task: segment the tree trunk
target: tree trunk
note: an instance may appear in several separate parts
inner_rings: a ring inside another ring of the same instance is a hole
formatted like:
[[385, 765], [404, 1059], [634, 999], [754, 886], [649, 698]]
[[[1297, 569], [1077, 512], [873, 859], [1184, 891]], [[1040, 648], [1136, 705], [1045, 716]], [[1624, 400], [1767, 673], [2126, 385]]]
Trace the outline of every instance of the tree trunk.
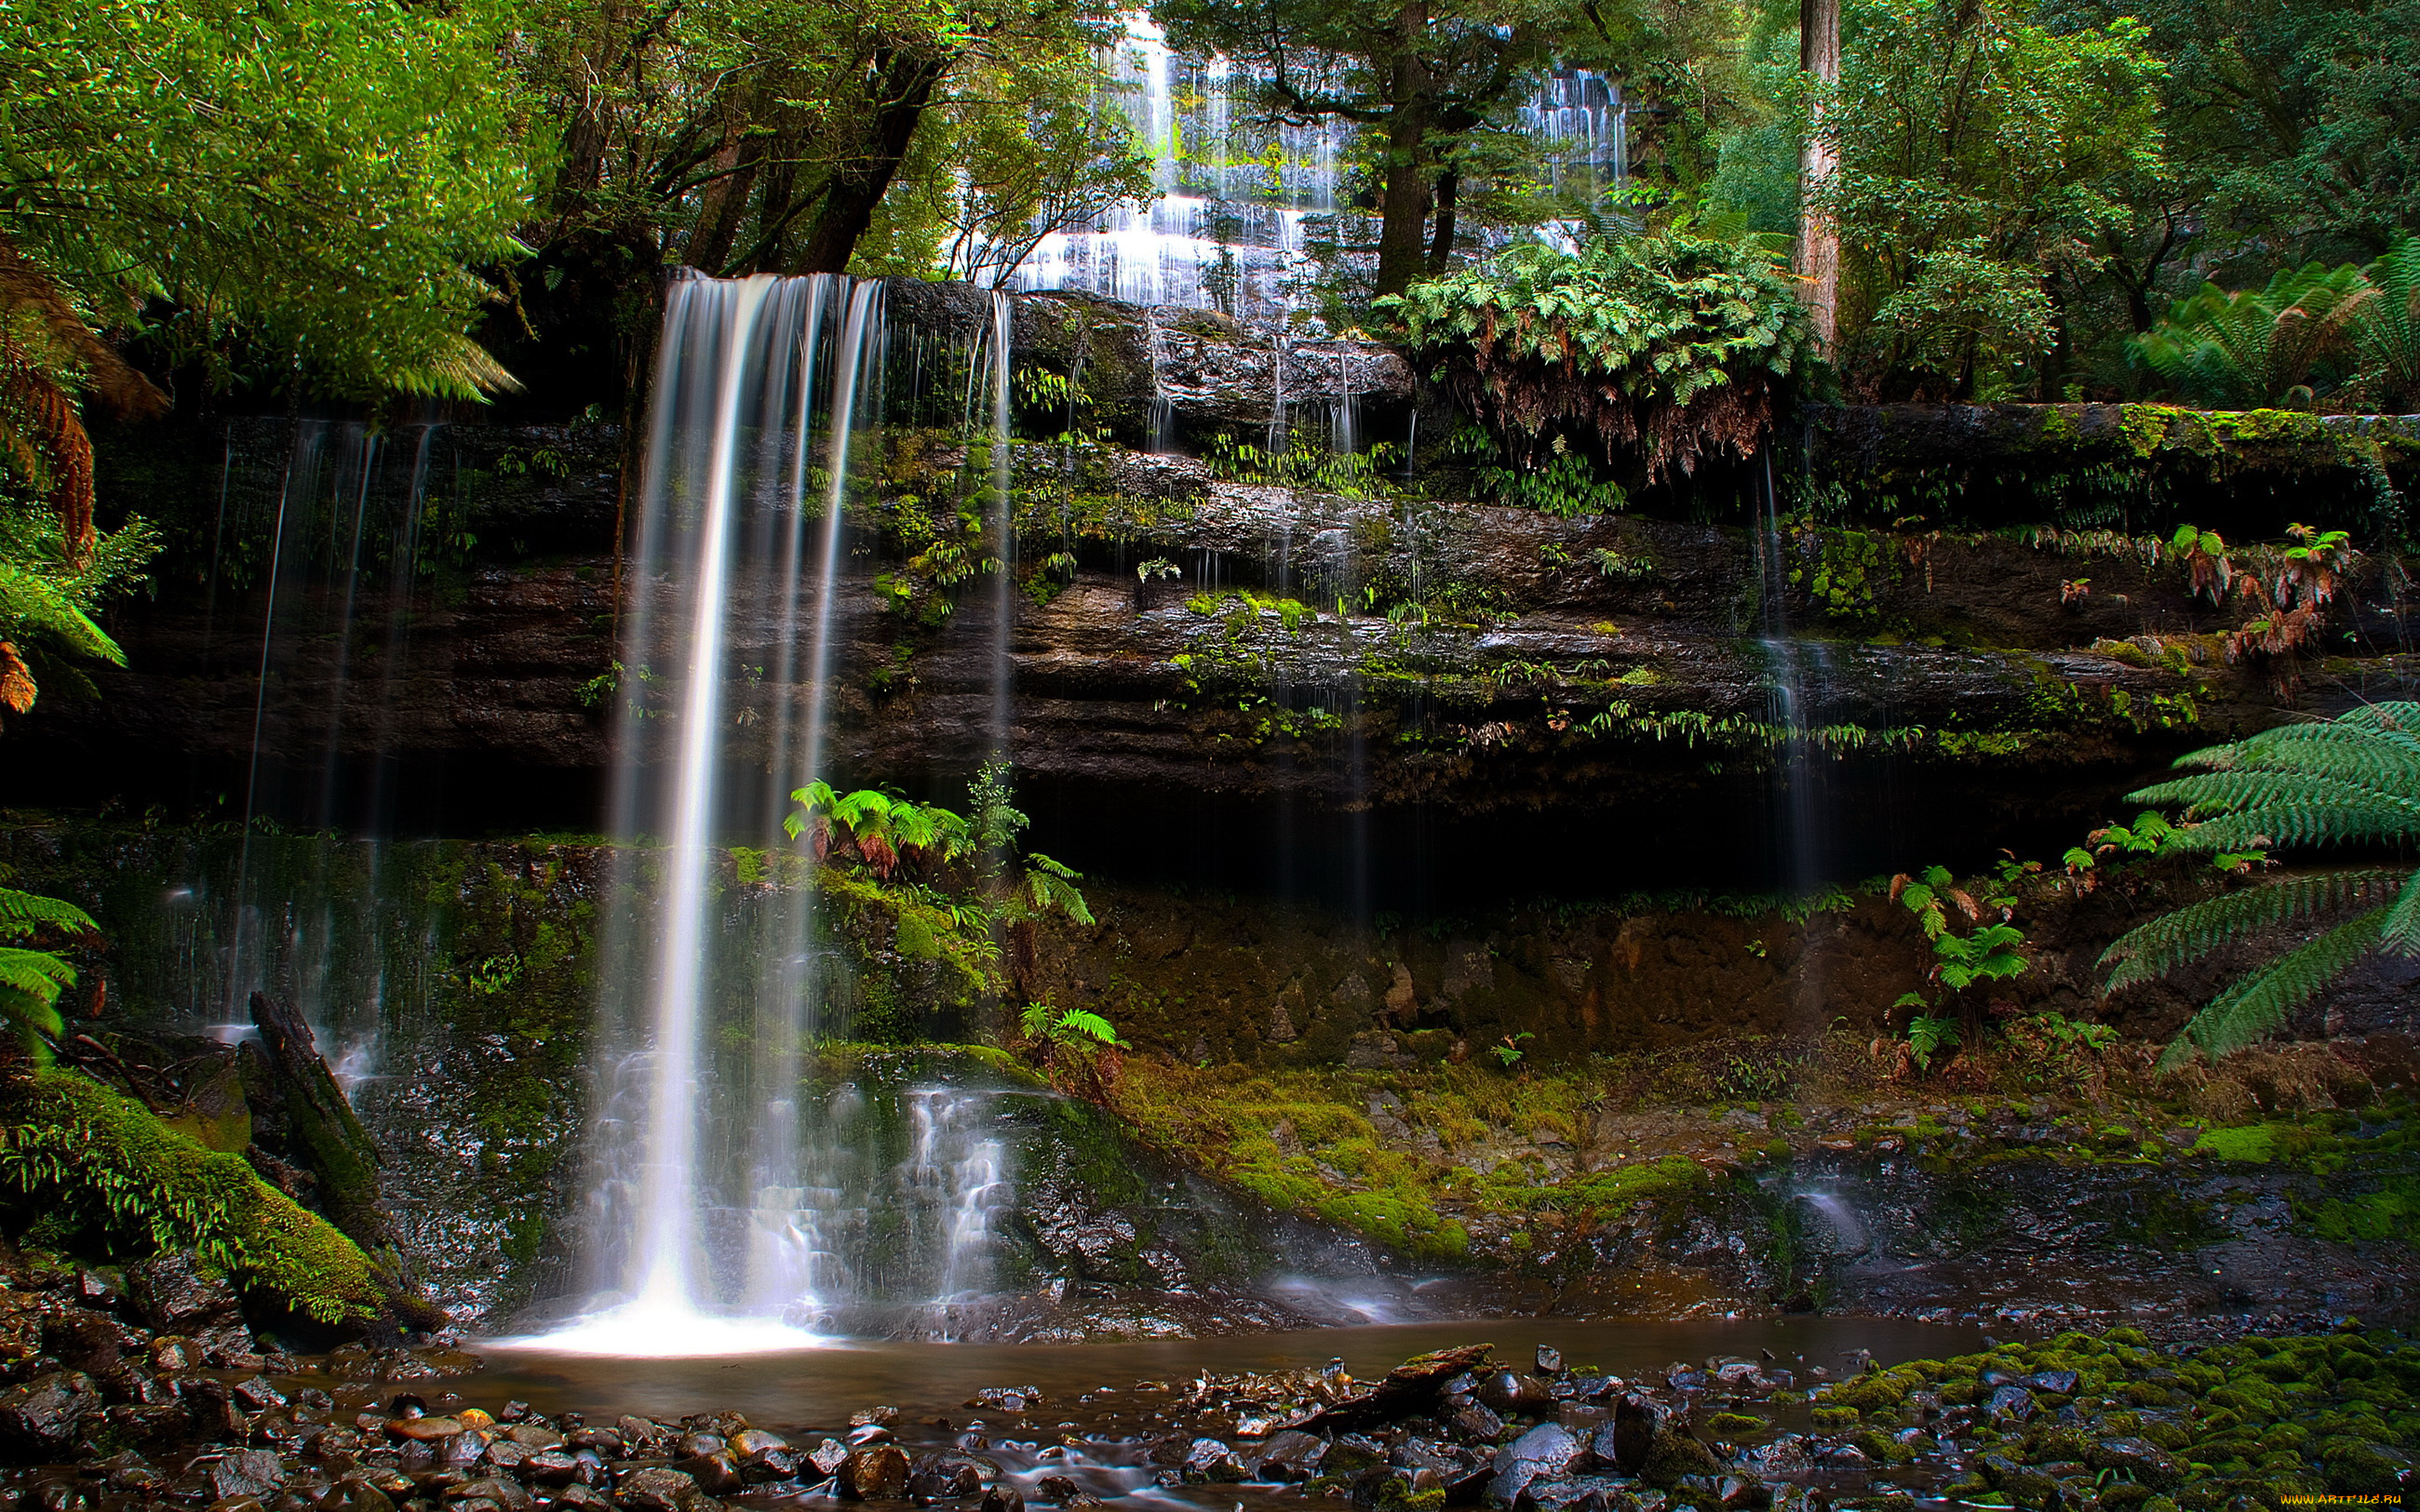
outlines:
[[855, 248], [905, 157], [913, 133], [939, 85], [955, 61], [955, 54], [923, 55], [885, 48], [876, 55], [869, 90], [875, 123], [861, 152], [836, 170], [825, 190], [820, 209], [804, 240], [797, 272], [845, 272]]
[[1387, 162], [1375, 294], [1400, 294], [1424, 273], [1427, 253], [1425, 224], [1430, 190], [1423, 165], [1428, 150], [1427, 136], [1435, 105], [1433, 78], [1419, 50], [1427, 39], [1427, 17], [1424, 0], [1413, 0], [1396, 13], [1396, 53], [1389, 69]]
[[764, 147], [763, 137], [752, 134], [734, 141], [716, 158], [716, 167], [723, 175], [708, 184], [684, 260], [690, 266], [708, 275], [722, 274], [748, 207]]
[[1451, 255], [1457, 226], [1458, 171], [1449, 165], [1441, 171], [1435, 188], [1435, 213], [1428, 257], [1428, 271], [1433, 278], [1446, 271]]
[[1801, 0], [1801, 65], [1814, 85], [1807, 138], [1802, 153], [1801, 225], [1794, 263], [1815, 333], [1827, 357], [1834, 351], [1837, 338], [1839, 258], [1838, 233], [1830, 212], [1820, 201], [1838, 172], [1837, 151], [1825, 133], [1828, 99], [1838, 82], [1840, 66], [1839, 0]]
[[274, 1112], [283, 1120], [285, 1155], [303, 1165], [315, 1179], [318, 1207], [327, 1219], [363, 1250], [397, 1321], [408, 1327], [426, 1330], [444, 1326], [447, 1315], [427, 1299], [407, 1273], [380, 1188], [380, 1155], [317, 1049], [314, 1033], [300, 1012], [256, 991], [249, 998], [250, 1013], [261, 1035], [258, 1045], [245, 1048], [262, 1058]]

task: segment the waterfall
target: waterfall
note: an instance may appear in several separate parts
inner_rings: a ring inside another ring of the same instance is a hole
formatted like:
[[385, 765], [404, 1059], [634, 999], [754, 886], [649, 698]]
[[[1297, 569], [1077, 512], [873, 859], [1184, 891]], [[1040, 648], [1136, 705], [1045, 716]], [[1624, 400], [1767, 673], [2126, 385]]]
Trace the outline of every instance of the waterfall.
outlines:
[[[1243, 318], [1277, 318], [1301, 308], [1298, 286], [1318, 270], [1308, 247], [1314, 234], [1344, 243], [1374, 239], [1339, 223], [1361, 217], [1339, 199], [1351, 127], [1333, 116], [1272, 119], [1248, 102], [1258, 81], [1231, 58], [1176, 54], [1146, 13], [1132, 12], [1103, 63], [1153, 166], [1149, 200], [1045, 237], [1009, 281], [1017, 289], [1078, 289], [1140, 303], [1221, 309]], [[1546, 142], [1545, 177], [1557, 196], [1592, 205], [1627, 175], [1626, 102], [1619, 85], [1585, 69], [1559, 68], [1548, 72], [1514, 114], [1522, 133]]]
[[[985, 1129], [985, 1100], [949, 1088], [873, 1096], [854, 1080], [830, 1085], [813, 1056], [833, 967], [817, 942], [811, 838], [761, 862], [766, 884], [734, 883], [727, 845], [774, 846], [791, 790], [829, 772], [846, 623], [851, 505], [866, 470], [865, 430], [884, 418], [884, 357], [893, 344], [880, 283], [836, 276], [758, 277], [737, 281], [682, 278], [668, 292], [630, 565], [614, 775], [617, 913], [607, 918], [600, 974], [600, 1057], [584, 1255], [593, 1289], [589, 1310], [540, 1342], [550, 1349], [613, 1354], [722, 1353], [813, 1346], [833, 1327], [887, 1326], [899, 1308], [931, 1309], [987, 1286], [990, 1213], [1008, 1197], [1007, 1160]], [[966, 364], [970, 459], [988, 457], [979, 484], [992, 557], [990, 749], [1007, 748], [1014, 588], [1008, 298], [995, 293], [984, 332], [949, 348], [910, 333], [915, 378]], [[903, 1159], [879, 1158], [911, 1122], [922, 1129]], [[889, 1212], [916, 1212], [904, 1244]]]
[[1822, 778], [1813, 733], [1816, 710], [1810, 692], [1818, 693], [1828, 668], [1829, 647], [1794, 637], [1787, 616], [1788, 556], [1768, 455], [1765, 460], [1756, 562], [1761, 623], [1759, 642], [1766, 666], [1768, 684], [1767, 719], [1778, 731], [1779, 823], [1778, 845], [1782, 890], [1796, 896], [1810, 892], [1822, 883], [1826, 834], [1826, 812], [1819, 789]]

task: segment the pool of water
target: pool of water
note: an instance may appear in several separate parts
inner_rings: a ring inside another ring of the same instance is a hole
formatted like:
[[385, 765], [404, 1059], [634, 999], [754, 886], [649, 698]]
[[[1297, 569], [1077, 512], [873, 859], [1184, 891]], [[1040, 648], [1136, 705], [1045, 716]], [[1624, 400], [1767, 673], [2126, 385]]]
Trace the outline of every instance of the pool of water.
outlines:
[[[1830, 1317], [1665, 1322], [1585, 1322], [1527, 1318], [1329, 1329], [1220, 1337], [1070, 1345], [955, 1345], [867, 1340], [788, 1352], [661, 1359], [553, 1353], [537, 1345], [472, 1344], [489, 1364], [481, 1374], [445, 1383], [467, 1403], [491, 1409], [517, 1398], [551, 1414], [571, 1410], [601, 1422], [628, 1412], [668, 1421], [688, 1414], [731, 1409], [777, 1432], [845, 1429], [850, 1412], [879, 1405], [899, 1409], [901, 1439], [910, 1441], [981, 1415], [994, 1428], [1055, 1436], [1071, 1428], [1116, 1436], [1146, 1432], [1170, 1394], [1132, 1391], [1139, 1381], [1184, 1385], [1201, 1375], [1321, 1366], [1339, 1357], [1356, 1379], [1373, 1379], [1417, 1352], [1483, 1340], [1495, 1343], [1498, 1359], [1526, 1366], [1540, 1344], [1561, 1350], [1566, 1364], [1634, 1377], [1677, 1363], [1770, 1351], [1795, 1371], [1820, 1366], [1846, 1374], [1853, 1351], [1867, 1350], [1883, 1363], [1974, 1351], [1983, 1346], [1978, 1327]], [[1045, 1404], [1016, 1420], [967, 1408], [967, 1399], [983, 1387], [1034, 1388]]]

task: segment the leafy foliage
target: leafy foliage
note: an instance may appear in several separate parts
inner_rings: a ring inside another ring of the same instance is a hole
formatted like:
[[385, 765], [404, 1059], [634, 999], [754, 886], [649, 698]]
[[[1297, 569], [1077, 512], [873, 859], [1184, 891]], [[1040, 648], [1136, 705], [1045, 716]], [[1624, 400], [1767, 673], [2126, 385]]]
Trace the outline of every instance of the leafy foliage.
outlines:
[[2187, 401], [2217, 408], [2246, 409], [2289, 404], [2310, 407], [2331, 362], [2348, 352], [2354, 318], [2375, 296], [2359, 269], [2350, 265], [2330, 269], [2316, 262], [2276, 272], [2262, 290], [2230, 294], [2211, 283], [2174, 304], [2160, 326], [2135, 339], [2138, 357]]
[[2352, 321], [2352, 343], [2361, 364], [2357, 381], [2368, 390], [2381, 408], [2391, 412], [2410, 412], [2420, 409], [2420, 236], [2407, 234], [2399, 237], [2366, 270], [2366, 280], [2375, 296], [2361, 304]]
[[10, 79], [10, 109], [0, 124], [0, 231], [107, 325], [134, 323], [179, 360], [202, 360], [230, 379], [244, 346], [270, 353], [277, 378], [299, 365], [334, 392], [367, 396], [393, 390], [470, 398], [504, 381], [500, 369], [463, 334], [493, 292], [471, 269], [511, 257], [528, 185], [517, 86], [503, 66], [503, 13], [494, 6], [418, 7], [379, 0], [193, 6], [162, 0], [36, 0], [0, 31], [0, 71]]
[[2119, 17], [2100, 25], [2052, 28], [2008, 3], [1939, 6], [1929, 0], [1862, 0], [1843, 8], [1844, 35], [1852, 35], [1837, 95], [1822, 116], [1841, 165], [1823, 193], [1845, 252], [1841, 355], [1855, 388], [1877, 398], [1989, 398], [2026, 391], [2040, 360], [2058, 339], [2048, 275], [2080, 258], [2079, 243], [2123, 219], [2126, 196], [2162, 165], [2151, 59], [2138, 23]]
[[1588, 242], [1573, 253], [1537, 245], [1513, 248], [1482, 266], [1413, 286], [1389, 307], [1404, 319], [1412, 344], [1446, 357], [1450, 383], [1471, 410], [1494, 430], [1509, 456], [1532, 457], [1550, 431], [1568, 427], [1600, 439], [1609, 460], [1619, 445], [1642, 445], [1650, 478], [1676, 467], [1687, 473], [1706, 452], [1753, 453], [1771, 426], [1776, 383], [1803, 367], [1815, 349], [1803, 309], [1773, 256], [1753, 243], [1699, 236], [1683, 221], [1652, 234]]
[[[2143, 790], [2134, 799], [2182, 809], [2188, 822], [2166, 842], [2182, 851], [2240, 853], [2305, 845], [2410, 844], [2420, 836], [2420, 702], [2387, 702], [2357, 709], [2334, 720], [2287, 725], [2180, 758], [2179, 766], [2201, 770]], [[2172, 972], [2224, 947], [2255, 943], [2279, 930], [2319, 919], [2338, 919], [2315, 937], [2245, 974], [2197, 1013], [2162, 1058], [2163, 1069], [2184, 1064], [2197, 1053], [2214, 1059], [2264, 1039], [2292, 1011], [2373, 949], [2420, 955], [2420, 870], [2364, 868], [2275, 880], [2187, 906], [2139, 927], [2114, 942], [2102, 958], [2112, 992]]]
[[47, 1053], [46, 1040], [59, 1035], [64, 1027], [55, 1005], [63, 992], [77, 981], [75, 966], [53, 951], [18, 944], [44, 933], [75, 936], [97, 934], [99, 926], [86, 913], [70, 903], [8, 887], [0, 887], [0, 1017], [28, 1054], [41, 1059]]

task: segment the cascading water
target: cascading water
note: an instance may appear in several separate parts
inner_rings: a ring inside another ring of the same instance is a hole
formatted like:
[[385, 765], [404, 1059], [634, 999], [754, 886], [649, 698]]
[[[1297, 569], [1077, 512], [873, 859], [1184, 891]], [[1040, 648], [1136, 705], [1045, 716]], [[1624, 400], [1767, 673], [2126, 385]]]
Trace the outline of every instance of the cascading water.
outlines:
[[[1258, 81], [1223, 56], [1195, 57], [1171, 51], [1158, 25], [1138, 12], [1105, 60], [1116, 90], [1152, 162], [1152, 195], [1090, 224], [1052, 232], [1041, 239], [1010, 278], [1016, 289], [1079, 289], [1138, 303], [1215, 308], [1247, 318], [1280, 317], [1303, 305], [1298, 287], [1315, 272], [1314, 239], [1343, 245], [1373, 240], [1363, 227], [1337, 224], [1361, 216], [1339, 202], [1348, 128], [1333, 116], [1271, 121], [1249, 103]], [[1619, 85], [1585, 69], [1559, 69], [1546, 75], [1516, 115], [1525, 134], [1549, 143], [1544, 166], [1551, 190], [1568, 201], [1593, 206], [1627, 174], [1627, 107]]]
[[[814, 920], [811, 838], [784, 859], [786, 884], [734, 892], [725, 844], [776, 836], [791, 788], [829, 773], [853, 492], [862, 471], [858, 435], [884, 413], [882, 373], [892, 340], [880, 283], [818, 276], [677, 281], [668, 294], [626, 615], [625, 664], [644, 672], [623, 689], [613, 823], [622, 844], [616, 893], [638, 903], [608, 928], [600, 1015], [608, 1058], [598, 1092], [588, 1250], [595, 1305], [543, 1343], [553, 1349], [630, 1354], [715, 1353], [800, 1347], [902, 1306], [929, 1308], [984, 1287], [989, 1215], [1009, 1192], [1006, 1158], [984, 1134], [982, 1097], [948, 1089], [914, 1089], [904, 1102], [815, 1080], [810, 1062], [830, 982]], [[1008, 746], [1009, 633], [1013, 625], [1008, 299], [995, 294], [978, 361], [966, 348], [970, 440], [987, 435], [986, 512], [995, 579], [989, 749]], [[923, 1129], [903, 1161], [879, 1162], [888, 1119]], [[902, 1247], [884, 1214], [919, 1213]], [[777, 674], [767, 695], [742, 694], [769, 666]]]
[[1821, 772], [1812, 721], [1815, 711], [1810, 692], [1819, 693], [1828, 668], [1828, 647], [1792, 636], [1787, 615], [1788, 562], [1786, 545], [1768, 458], [1764, 470], [1757, 559], [1761, 620], [1760, 643], [1767, 668], [1769, 723], [1776, 728], [1780, 766], [1780, 816], [1779, 855], [1782, 887], [1786, 892], [1804, 896], [1819, 887], [1828, 838]]

